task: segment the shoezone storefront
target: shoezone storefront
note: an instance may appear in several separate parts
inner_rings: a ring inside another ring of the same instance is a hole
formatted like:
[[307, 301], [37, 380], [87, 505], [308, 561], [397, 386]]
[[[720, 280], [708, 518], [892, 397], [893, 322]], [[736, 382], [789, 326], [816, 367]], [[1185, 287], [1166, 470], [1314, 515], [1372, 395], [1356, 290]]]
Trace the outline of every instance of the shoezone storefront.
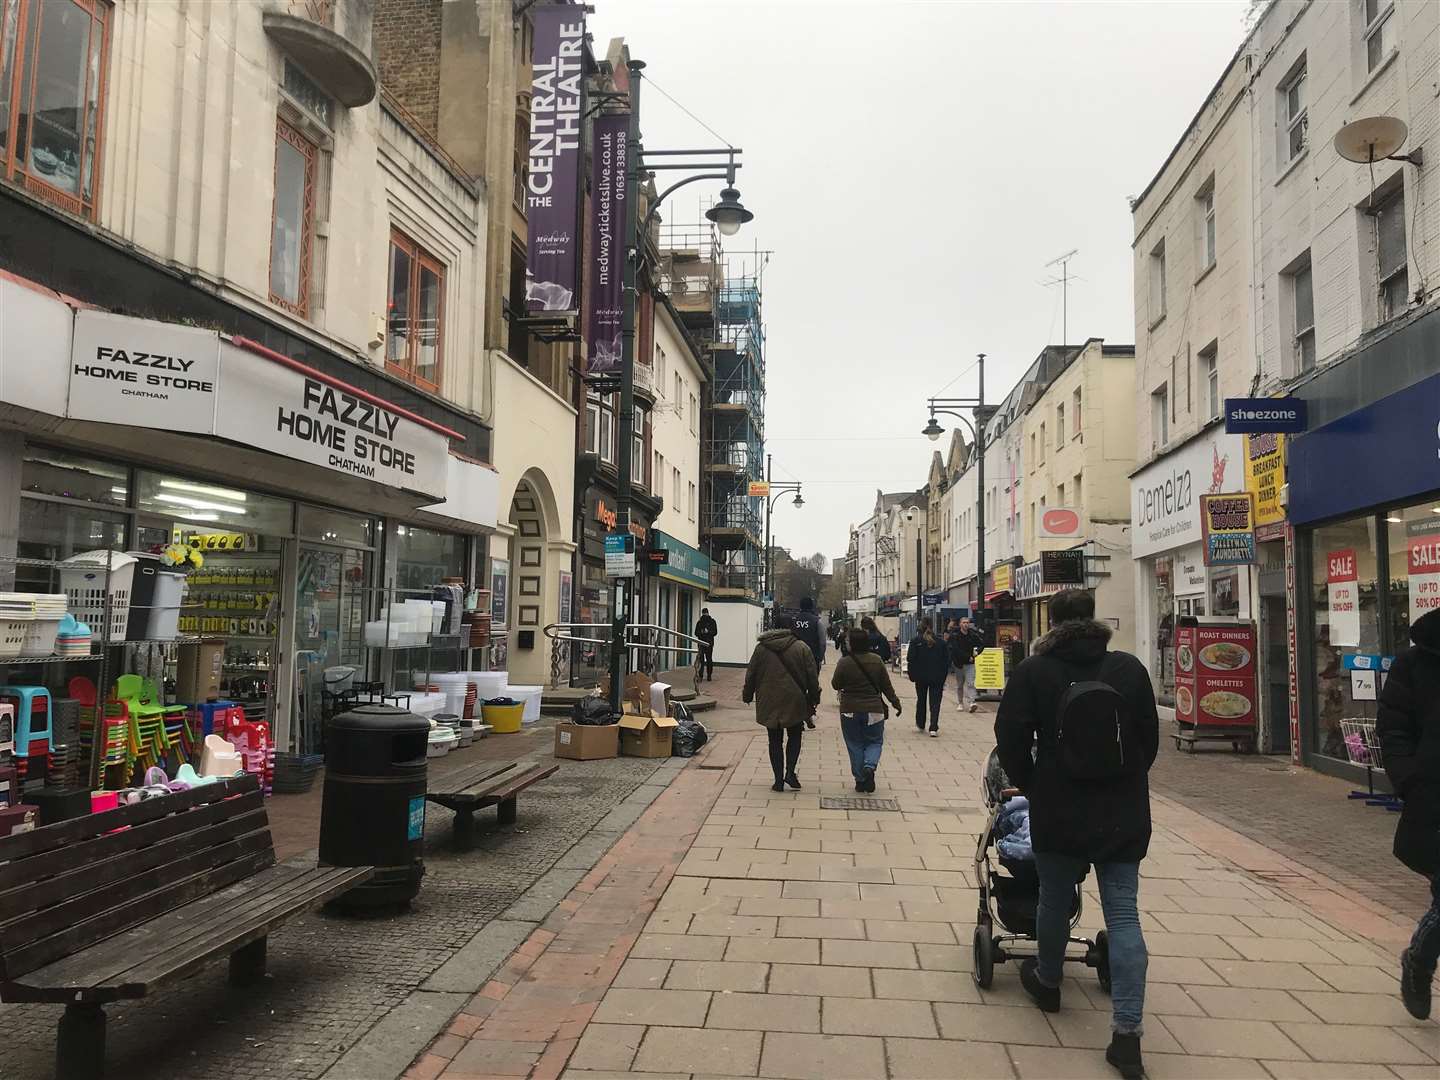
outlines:
[[[50, 565], [84, 552], [197, 552], [181, 565], [186, 577], [177, 628], [181, 637], [205, 642], [220, 653], [219, 697], [242, 704], [248, 719], [268, 721], [278, 750], [319, 752], [326, 695], [338, 682], [379, 683], [391, 694], [411, 691], [427, 671], [469, 670], [486, 663], [471, 633], [437, 633], [433, 622], [402, 636], [393, 628], [407, 601], [471, 595], [485, 578], [484, 538], [495, 531], [498, 482], [491, 467], [466, 458], [463, 435], [375, 394], [246, 339], [209, 330], [71, 307], [47, 291], [0, 277], [0, 589], [57, 593], [61, 571]], [[124, 663], [163, 684], [175, 681], [176, 649], [128, 634]]]

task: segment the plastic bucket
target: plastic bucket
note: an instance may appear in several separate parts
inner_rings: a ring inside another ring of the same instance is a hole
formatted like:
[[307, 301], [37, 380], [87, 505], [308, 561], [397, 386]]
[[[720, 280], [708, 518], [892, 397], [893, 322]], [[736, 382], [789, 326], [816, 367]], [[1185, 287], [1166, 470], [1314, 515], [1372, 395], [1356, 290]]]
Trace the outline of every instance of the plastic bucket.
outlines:
[[517, 703], [510, 705], [493, 705], [487, 704], [483, 706], [483, 721], [497, 734], [518, 733], [522, 728], [524, 703]]

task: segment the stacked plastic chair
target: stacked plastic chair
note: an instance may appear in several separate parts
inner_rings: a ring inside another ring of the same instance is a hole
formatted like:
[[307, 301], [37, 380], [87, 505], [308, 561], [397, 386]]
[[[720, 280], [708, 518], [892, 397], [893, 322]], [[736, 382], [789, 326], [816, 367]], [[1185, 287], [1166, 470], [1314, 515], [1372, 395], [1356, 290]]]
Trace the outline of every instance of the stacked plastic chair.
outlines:
[[154, 680], [146, 678], [141, 681], [142, 700], [162, 710], [163, 720], [167, 740], [173, 752], [179, 756], [177, 766], [193, 756], [186, 744], [186, 705], [166, 705]]
[[[123, 770], [123, 776], [115, 778], [121, 784], [127, 783], [134, 770], [134, 761], [130, 753], [128, 708], [123, 702], [111, 699], [104, 703], [104, 726], [102, 757], [102, 787], [111, 768]], [[81, 760], [87, 762], [91, 760], [97, 708], [97, 691], [93, 682], [87, 677], [74, 677], [67, 684], [69, 696], [80, 703], [78, 743], [81, 749]]]
[[249, 721], [245, 719], [243, 709], [236, 707], [216, 714], [214, 722], [215, 732], [234, 745], [240, 755], [244, 771], [260, 778], [263, 791], [267, 796], [273, 792], [275, 749], [270, 737], [269, 725], [262, 721]]
[[171, 750], [179, 751], [178, 745], [172, 746], [166, 727], [166, 710], [153, 701], [145, 700], [143, 679], [139, 675], [125, 674], [117, 679], [114, 697], [125, 704], [128, 710], [130, 751], [135, 762], [142, 770], [157, 766], [164, 766]]

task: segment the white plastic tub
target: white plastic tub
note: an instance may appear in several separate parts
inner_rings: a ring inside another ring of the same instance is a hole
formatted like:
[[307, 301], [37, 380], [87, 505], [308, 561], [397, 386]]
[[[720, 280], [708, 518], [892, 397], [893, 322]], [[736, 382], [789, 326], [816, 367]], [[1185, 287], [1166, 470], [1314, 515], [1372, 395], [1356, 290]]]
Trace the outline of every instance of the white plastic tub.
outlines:
[[524, 704], [522, 723], [529, 724], [539, 721], [541, 713], [541, 701], [543, 690], [543, 686], [528, 686], [509, 684], [504, 695]]
[[155, 576], [154, 594], [146, 625], [146, 638], [154, 640], [172, 640], [177, 636], [180, 613], [185, 590], [185, 574], [161, 569]]

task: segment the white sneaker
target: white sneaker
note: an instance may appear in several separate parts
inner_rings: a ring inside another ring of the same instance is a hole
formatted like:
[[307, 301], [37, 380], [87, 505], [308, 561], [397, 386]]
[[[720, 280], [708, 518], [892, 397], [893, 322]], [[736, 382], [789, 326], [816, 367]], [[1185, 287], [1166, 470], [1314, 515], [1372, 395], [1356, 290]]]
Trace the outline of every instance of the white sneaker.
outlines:
[[964, 706], [963, 702], [957, 702], [956, 711], [964, 711], [965, 706]]
[[978, 703], [972, 703], [969, 707], [969, 712], [974, 713], [978, 711]]
[[938, 738], [938, 730], [931, 730], [928, 735], [932, 738]]

